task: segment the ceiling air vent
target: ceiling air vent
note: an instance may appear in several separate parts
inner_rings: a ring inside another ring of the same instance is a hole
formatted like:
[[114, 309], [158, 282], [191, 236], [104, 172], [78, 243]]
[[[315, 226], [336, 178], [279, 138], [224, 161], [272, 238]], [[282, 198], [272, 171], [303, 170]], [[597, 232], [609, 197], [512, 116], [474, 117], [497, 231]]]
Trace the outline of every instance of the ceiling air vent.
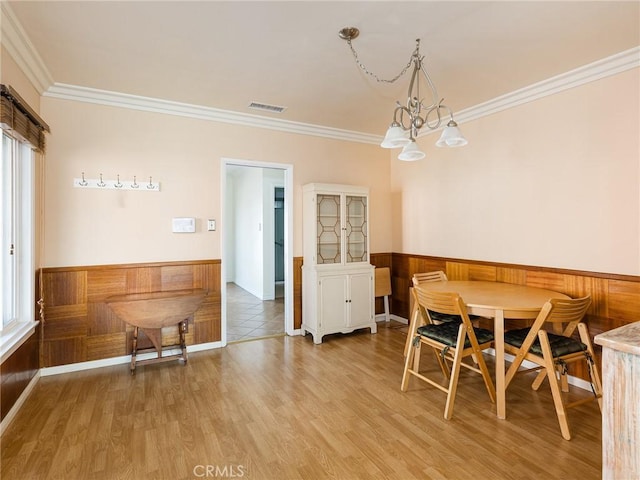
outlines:
[[249, 104], [249, 108], [259, 110], [265, 111], [273, 113], [281, 113], [285, 111], [287, 107], [278, 106], [261, 103], [256, 102], [252, 102]]

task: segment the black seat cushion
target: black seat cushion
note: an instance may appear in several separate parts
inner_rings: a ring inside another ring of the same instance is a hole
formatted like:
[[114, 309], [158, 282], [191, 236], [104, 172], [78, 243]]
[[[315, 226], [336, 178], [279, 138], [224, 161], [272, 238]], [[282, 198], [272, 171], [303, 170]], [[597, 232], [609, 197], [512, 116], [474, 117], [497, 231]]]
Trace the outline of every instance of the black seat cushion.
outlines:
[[[445, 323], [449, 322], [453, 322], [457, 324], [461, 323], [462, 319], [461, 319], [460, 315], [442, 313], [431, 310], [428, 310], [428, 314], [433, 321]], [[469, 315], [470, 320], [474, 321], [475, 320], [482, 318], [476, 315]]]
[[[418, 334], [440, 342], [448, 346], [455, 346], [457, 341], [459, 327], [459, 323], [448, 322], [437, 325], [433, 324], [421, 326], [417, 330]], [[493, 341], [494, 337], [493, 332], [480, 328], [474, 328], [474, 331], [479, 344], [487, 343]], [[471, 345], [468, 336], [465, 339], [465, 343], [464, 348], [469, 348]]]
[[457, 324], [461, 323], [462, 319], [461, 319], [460, 315], [442, 313], [430, 310], [427, 311], [431, 319], [436, 322], [448, 323], [451, 322]]
[[[575, 339], [547, 332], [552, 353], [554, 358], [577, 352], [586, 351], [586, 345]], [[511, 330], [505, 332], [504, 339], [505, 343], [513, 346], [519, 348], [521, 347], [530, 330], [528, 327], [523, 329]], [[539, 339], [538, 340], [537, 336], [530, 349], [531, 353], [542, 356], [542, 351]]]

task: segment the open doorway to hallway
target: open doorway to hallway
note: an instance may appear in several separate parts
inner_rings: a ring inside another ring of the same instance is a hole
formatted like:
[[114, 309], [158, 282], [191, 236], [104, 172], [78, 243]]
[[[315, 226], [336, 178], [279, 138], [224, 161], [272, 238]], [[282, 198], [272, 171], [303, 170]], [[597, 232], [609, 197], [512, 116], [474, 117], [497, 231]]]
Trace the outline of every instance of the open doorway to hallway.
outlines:
[[286, 185], [291, 184], [292, 166], [228, 160], [223, 162], [223, 193], [224, 229], [222, 262], [223, 280], [222, 310], [223, 336], [225, 343], [277, 335], [293, 334], [292, 259], [290, 244], [291, 218], [290, 194]]

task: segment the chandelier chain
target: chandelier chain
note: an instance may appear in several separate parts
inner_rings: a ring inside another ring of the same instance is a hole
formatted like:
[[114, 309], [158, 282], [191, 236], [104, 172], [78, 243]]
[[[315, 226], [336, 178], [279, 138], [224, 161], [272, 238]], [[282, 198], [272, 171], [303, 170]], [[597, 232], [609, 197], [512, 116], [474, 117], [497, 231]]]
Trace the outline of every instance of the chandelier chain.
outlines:
[[352, 45], [351, 39], [345, 39], [350, 48], [356, 63], [361, 69], [365, 73], [373, 78], [379, 83], [393, 83], [403, 76], [408, 70], [411, 66], [413, 62], [413, 54], [406, 66], [402, 70], [401, 72], [391, 79], [384, 79], [379, 77], [374, 73], [368, 70], [364, 64], [360, 61], [357, 53]]

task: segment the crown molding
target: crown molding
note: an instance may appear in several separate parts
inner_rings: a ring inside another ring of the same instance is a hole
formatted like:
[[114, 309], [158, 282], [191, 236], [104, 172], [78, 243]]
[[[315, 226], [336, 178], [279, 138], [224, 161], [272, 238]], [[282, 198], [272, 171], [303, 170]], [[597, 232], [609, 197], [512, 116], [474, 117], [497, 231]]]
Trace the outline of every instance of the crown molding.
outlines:
[[[369, 144], [379, 144], [383, 137], [378, 135], [290, 121], [202, 106], [65, 84], [56, 83], [7, 2], [1, 2], [1, 42], [42, 96], [139, 110], [280, 131]], [[462, 123], [471, 121], [581, 85], [623, 72], [630, 69], [640, 67], [640, 46], [628, 50], [550, 78], [455, 113], [456, 122]], [[426, 131], [421, 136], [430, 134], [435, 131]]]
[[262, 116], [242, 113], [203, 106], [115, 92], [59, 83], [55, 83], [42, 95], [47, 97], [91, 103], [186, 117], [280, 131], [370, 144], [380, 144], [382, 136], [365, 133], [278, 119], [274, 119]]
[[53, 78], [12, 10], [7, 2], [0, 2], [0, 29], [1, 33], [0, 38], [1, 43], [18, 65], [25, 75], [41, 95], [54, 83]]
[[[49, 97], [174, 115], [286, 132], [371, 144], [379, 144], [383, 136], [289, 121], [189, 104], [65, 84], [55, 83], [44, 92], [44, 96]], [[639, 46], [531, 85], [467, 109], [454, 113], [457, 123], [468, 122], [588, 83], [620, 73], [640, 66], [640, 46]], [[428, 131], [419, 136], [425, 136], [435, 131]]]
[[631, 69], [640, 67], [640, 46], [638, 46], [611, 56], [539, 82], [461, 111], [455, 113], [456, 122], [460, 123], [474, 120], [569, 89], [623, 72]]

